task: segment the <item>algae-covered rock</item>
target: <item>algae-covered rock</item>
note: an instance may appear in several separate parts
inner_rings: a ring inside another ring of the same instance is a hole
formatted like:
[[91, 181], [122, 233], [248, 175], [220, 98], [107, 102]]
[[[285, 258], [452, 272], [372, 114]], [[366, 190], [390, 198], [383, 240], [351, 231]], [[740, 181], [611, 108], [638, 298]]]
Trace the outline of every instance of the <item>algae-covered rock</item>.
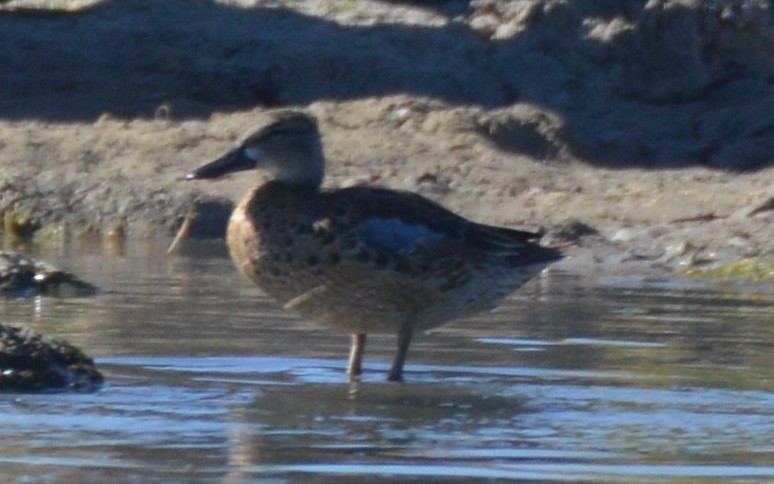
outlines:
[[686, 270], [685, 274], [691, 276], [709, 278], [732, 279], [743, 279], [758, 283], [763, 282], [774, 282], [774, 260], [770, 260], [755, 258], [749, 258], [709, 268], [691, 268]]
[[0, 295], [20, 297], [25, 296], [44, 295], [60, 297], [80, 297], [93, 295], [98, 292], [98, 288], [93, 285], [79, 279], [75, 276], [44, 262], [34, 260], [17, 253], [0, 251]]
[[103, 378], [94, 365], [93, 360], [76, 347], [64, 341], [46, 338], [42, 335], [30, 329], [7, 326], [0, 324], [0, 392], [19, 391], [23, 392], [62, 389], [81, 391], [93, 391], [102, 384]]

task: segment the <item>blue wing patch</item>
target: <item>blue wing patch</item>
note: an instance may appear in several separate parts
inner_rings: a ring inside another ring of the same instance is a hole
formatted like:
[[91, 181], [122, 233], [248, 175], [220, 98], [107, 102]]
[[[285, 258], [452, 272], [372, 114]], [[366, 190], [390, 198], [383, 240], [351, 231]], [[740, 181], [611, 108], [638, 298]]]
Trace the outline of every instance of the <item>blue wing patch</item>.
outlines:
[[441, 241], [445, 238], [443, 234], [434, 231], [424, 225], [412, 224], [393, 218], [388, 219], [380, 218], [372, 218], [361, 231], [361, 238], [369, 244], [381, 247], [394, 252], [409, 250], [418, 245], [425, 244], [430, 244]]

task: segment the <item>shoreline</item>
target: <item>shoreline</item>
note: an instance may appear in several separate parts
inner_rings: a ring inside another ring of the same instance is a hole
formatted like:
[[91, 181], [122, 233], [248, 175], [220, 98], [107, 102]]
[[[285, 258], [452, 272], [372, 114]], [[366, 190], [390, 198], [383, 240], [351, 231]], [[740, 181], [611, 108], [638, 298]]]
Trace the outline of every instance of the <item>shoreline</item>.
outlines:
[[[279, 106], [305, 108], [319, 119], [328, 160], [326, 186], [335, 187], [364, 183], [417, 192], [474, 221], [543, 232], [578, 242], [575, 259], [584, 271], [599, 263], [620, 271], [672, 271], [709, 268], [748, 259], [774, 260], [774, 104], [773, 19], [765, 3], [739, 0], [740, 9], [728, 8], [728, 2], [618, 2], [594, 7], [566, 0], [446, 2], [284, 2], [241, 0], [194, 2], [181, 10], [179, 2], [60, 0], [43, 2], [44, 10], [26, 10], [15, 0], [0, 7], [0, 28], [6, 36], [0, 94], [0, 232], [54, 242], [90, 234], [119, 239], [174, 235], [193, 206], [199, 215], [193, 235], [206, 238], [221, 233], [231, 204], [259, 181], [252, 173], [213, 183], [183, 181], [186, 173], [228, 149], [241, 136], [261, 123], [266, 111]], [[578, 241], [578, 227], [590, 226]]]

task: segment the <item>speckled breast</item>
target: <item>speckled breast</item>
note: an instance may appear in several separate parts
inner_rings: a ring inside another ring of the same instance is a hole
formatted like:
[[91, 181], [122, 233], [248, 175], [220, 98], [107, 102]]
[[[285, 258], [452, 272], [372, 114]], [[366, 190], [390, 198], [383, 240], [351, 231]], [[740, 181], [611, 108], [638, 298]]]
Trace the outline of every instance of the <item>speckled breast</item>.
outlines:
[[278, 190], [265, 186], [254, 190], [237, 206], [228, 223], [227, 242], [233, 260], [241, 272], [272, 297], [284, 303], [320, 284], [315, 268], [322, 263], [314, 247], [309, 227], [313, 215], [302, 200], [292, 192]]

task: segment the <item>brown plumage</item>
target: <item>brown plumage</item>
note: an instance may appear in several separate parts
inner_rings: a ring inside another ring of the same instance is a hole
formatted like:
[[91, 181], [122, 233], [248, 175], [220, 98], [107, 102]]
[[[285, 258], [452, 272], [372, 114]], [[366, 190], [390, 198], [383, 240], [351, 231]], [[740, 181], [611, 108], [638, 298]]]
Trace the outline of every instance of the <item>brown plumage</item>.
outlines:
[[398, 350], [388, 377], [391, 381], [401, 380], [404, 361], [414, 331], [432, 328], [451, 320], [489, 309], [552, 262], [562, 258], [559, 251], [536, 244], [537, 234], [474, 223], [419, 195], [408, 192], [363, 186], [332, 190], [320, 190], [324, 172], [324, 158], [317, 123], [305, 113], [282, 112], [274, 122], [247, 137], [235, 150], [189, 174], [189, 179], [215, 178], [231, 172], [261, 167], [275, 173], [272, 180], [252, 190], [237, 206], [229, 221], [227, 240], [233, 260], [242, 272], [269, 295], [312, 321], [353, 334], [348, 374], [355, 379], [361, 372], [366, 333], [397, 333]]

